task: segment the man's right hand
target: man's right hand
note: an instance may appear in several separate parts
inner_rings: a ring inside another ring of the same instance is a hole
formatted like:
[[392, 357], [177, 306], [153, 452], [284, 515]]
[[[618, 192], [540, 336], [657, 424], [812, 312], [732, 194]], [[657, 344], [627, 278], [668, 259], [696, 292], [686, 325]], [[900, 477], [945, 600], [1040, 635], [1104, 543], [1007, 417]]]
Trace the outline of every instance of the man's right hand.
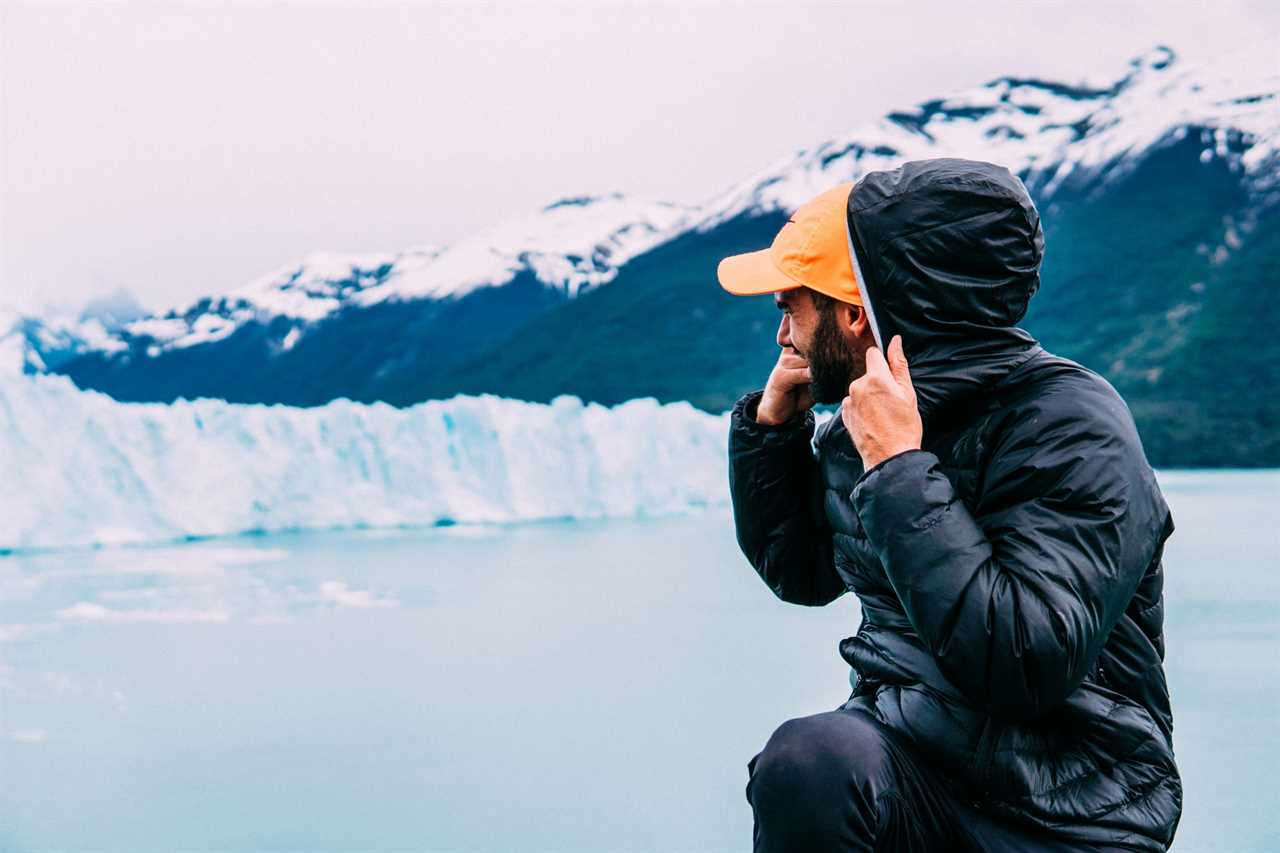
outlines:
[[812, 408], [814, 401], [810, 392], [810, 370], [807, 362], [793, 347], [783, 347], [776, 364], [771, 372], [756, 412], [756, 423], [767, 425], [781, 424]]

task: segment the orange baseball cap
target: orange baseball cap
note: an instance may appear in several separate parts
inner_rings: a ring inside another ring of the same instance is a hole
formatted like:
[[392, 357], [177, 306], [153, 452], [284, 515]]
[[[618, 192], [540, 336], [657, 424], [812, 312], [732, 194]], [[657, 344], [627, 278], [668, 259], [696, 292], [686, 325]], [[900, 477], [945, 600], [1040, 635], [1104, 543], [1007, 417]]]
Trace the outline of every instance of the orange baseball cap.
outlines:
[[719, 283], [728, 292], [737, 295], [757, 295], [798, 288], [804, 286], [844, 302], [861, 306], [863, 302], [853, 268], [846, 221], [848, 199], [855, 183], [846, 182], [822, 193], [799, 207], [777, 235], [768, 249], [730, 256], [720, 260], [717, 272]]

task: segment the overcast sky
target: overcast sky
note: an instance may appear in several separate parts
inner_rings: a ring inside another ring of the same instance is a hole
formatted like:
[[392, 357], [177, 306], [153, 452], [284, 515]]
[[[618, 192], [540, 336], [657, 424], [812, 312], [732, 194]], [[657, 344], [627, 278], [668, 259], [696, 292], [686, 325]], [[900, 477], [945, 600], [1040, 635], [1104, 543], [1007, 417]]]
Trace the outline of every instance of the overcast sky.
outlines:
[[393, 251], [426, 243], [447, 243], [508, 216], [528, 213], [562, 196], [611, 192], [697, 204], [796, 148], [811, 146], [885, 112], [1008, 73], [1072, 80], [1120, 73], [1129, 58], [1163, 42], [1188, 62], [1207, 59], [1280, 30], [1280, 3], [990, 3], [786, 5], [659, 4], [270, 4], [16, 3], [0, 0], [0, 304], [30, 309], [51, 303], [71, 306], [123, 285], [153, 309], [232, 288], [314, 250]]

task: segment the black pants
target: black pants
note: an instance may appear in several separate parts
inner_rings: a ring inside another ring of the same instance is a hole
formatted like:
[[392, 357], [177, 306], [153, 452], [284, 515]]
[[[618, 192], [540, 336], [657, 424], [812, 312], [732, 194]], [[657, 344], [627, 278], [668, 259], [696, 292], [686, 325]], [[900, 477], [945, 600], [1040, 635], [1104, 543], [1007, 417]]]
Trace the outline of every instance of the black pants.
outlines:
[[1101, 849], [1038, 838], [1021, 829], [988, 818], [951, 794], [946, 784], [885, 726], [869, 714], [855, 710], [838, 710], [790, 720], [778, 728], [761, 751], [748, 764], [750, 779], [745, 792], [755, 814], [754, 853], [844, 853], [848, 851], [951, 851], [1076, 853]]

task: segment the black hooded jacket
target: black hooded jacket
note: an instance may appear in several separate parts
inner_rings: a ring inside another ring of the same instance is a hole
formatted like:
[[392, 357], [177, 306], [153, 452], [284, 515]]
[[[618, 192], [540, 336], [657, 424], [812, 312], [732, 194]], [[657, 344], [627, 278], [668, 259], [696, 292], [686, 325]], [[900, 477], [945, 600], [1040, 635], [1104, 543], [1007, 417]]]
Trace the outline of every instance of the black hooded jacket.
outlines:
[[739, 546], [768, 586], [784, 601], [822, 606], [851, 589], [861, 601], [863, 619], [856, 636], [841, 641], [840, 652], [854, 670], [854, 691], [845, 707], [865, 709], [907, 739], [980, 809], [1059, 837], [1135, 850], [1165, 850], [1181, 813], [1182, 790], [1172, 750], [1172, 718], [1163, 669], [1162, 549], [1174, 526], [1124, 401], [1103, 378], [1074, 362], [1050, 354], [1017, 326], [1038, 286], [1043, 237], [1037, 213], [1021, 182], [1001, 166], [942, 158], [869, 174], [855, 185], [848, 202], [849, 242], [870, 320], [880, 342], [901, 333], [924, 425], [922, 448], [895, 455], [866, 472], [839, 415], [816, 430], [812, 412], [775, 427], [754, 421], [761, 391], [743, 396], [732, 413], [729, 446], [731, 491]]

